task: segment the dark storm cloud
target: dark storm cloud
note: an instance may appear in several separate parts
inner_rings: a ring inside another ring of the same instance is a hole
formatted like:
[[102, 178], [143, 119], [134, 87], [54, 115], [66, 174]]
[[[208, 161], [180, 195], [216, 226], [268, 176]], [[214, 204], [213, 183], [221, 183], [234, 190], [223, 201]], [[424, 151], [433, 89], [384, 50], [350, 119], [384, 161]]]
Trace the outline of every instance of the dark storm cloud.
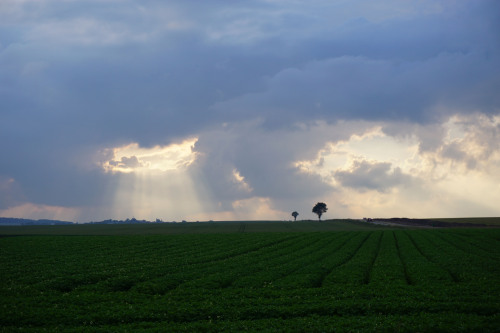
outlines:
[[[223, 204], [223, 208], [227, 208], [233, 200], [248, 198], [255, 196], [266, 197], [285, 201], [293, 199], [300, 201], [305, 199], [324, 194], [331, 189], [318, 175], [301, 173], [293, 164], [300, 156], [307, 156], [307, 150], [311, 147], [321, 147], [324, 137], [337, 137], [341, 135], [316, 135], [311, 130], [302, 135], [291, 131], [281, 131], [273, 134], [262, 130], [258, 121], [233, 125], [229, 124], [219, 129], [204, 133], [200, 137], [194, 150], [202, 155], [191, 169], [198, 171], [199, 182], [209, 186], [215, 198], [219, 199]], [[237, 171], [244, 179], [251, 189], [242, 188], [233, 175], [233, 171]], [[309, 154], [314, 155], [316, 150], [312, 149]], [[288, 209], [288, 207], [277, 207], [281, 209]]]
[[[343, 119], [387, 120], [392, 121], [404, 120], [422, 123], [439, 120], [448, 111], [468, 113], [478, 108], [487, 113], [497, 113], [500, 100], [495, 88], [500, 88], [500, 63], [495, 60], [489, 61], [486, 54], [476, 53], [441, 53], [435, 57], [422, 61], [412, 61], [374, 60], [363, 57], [342, 57], [313, 62], [300, 69], [294, 68], [284, 70], [268, 80], [265, 92], [249, 94], [230, 101], [224, 102], [217, 106], [227, 117], [244, 115], [248, 117], [257, 114], [265, 117], [269, 124], [282, 125], [292, 121], [303, 121], [308, 119], [326, 119], [332, 121]], [[484, 88], [485, 82], [491, 82], [491, 87]], [[439, 110], [439, 106], [446, 106], [447, 110]]]
[[363, 190], [374, 190], [382, 192], [388, 191], [390, 189], [402, 185], [409, 185], [412, 181], [412, 177], [403, 173], [399, 167], [392, 168], [391, 163], [383, 162], [375, 162], [371, 163], [367, 161], [357, 161], [353, 163], [351, 170], [339, 170], [332, 173], [335, 179], [342, 184], [342, 186]]
[[374, 24], [366, 23], [356, 30], [355, 39], [347, 42], [351, 35], [342, 36], [332, 35], [329, 49], [324, 47], [327, 42], [318, 40], [304, 42], [315, 55], [312, 61], [303, 61], [301, 65], [285, 68], [267, 80], [265, 89], [219, 103], [213, 109], [228, 118], [234, 119], [259, 115], [265, 119], [267, 127], [285, 126], [290, 123], [312, 119], [325, 119], [331, 121], [342, 119], [367, 119], [427, 123], [446, 118], [449, 113], [461, 112], [466, 113], [479, 109], [484, 113], [497, 114], [500, 98], [497, 92], [500, 87], [500, 71], [498, 33], [493, 31], [495, 24], [488, 22], [480, 25], [468, 24], [471, 19], [462, 21], [456, 17], [444, 23], [435, 18], [408, 22], [397, 21], [386, 23], [383, 29]]
[[[15, 180], [28, 202], [56, 205], [90, 205], [111, 200], [105, 196], [116, 186], [116, 177], [99, 170], [92, 159], [98, 150], [137, 141], [142, 146], [164, 145], [189, 136], [200, 135], [199, 149], [207, 152], [207, 163], [197, 171], [220, 176], [209, 185], [222, 198], [232, 197], [225, 184], [216, 182], [234, 168], [240, 171], [257, 195], [265, 197], [322, 193], [326, 185], [312, 176], [300, 175], [289, 163], [310, 153], [312, 147], [299, 144], [292, 148], [278, 145], [282, 131], [297, 131], [296, 124], [319, 120], [334, 122], [343, 119], [397, 120], [425, 123], [450, 113], [476, 110], [497, 115], [500, 103], [499, 6], [497, 1], [421, 2], [401, 10], [399, 2], [345, 4], [340, 2], [283, 3], [279, 2], [173, 1], [79, 1], [23, 1], [5, 0], [0, 7], [0, 149], [3, 159], [0, 168], [0, 176]], [[237, 138], [233, 146], [221, 151], [217, 140], [201, 135], [226, 122], [246, 122], [260, 119], [260, 137], [249, 134], [246, 139]], [[249, 196], [239, 190], [237, 197]]]

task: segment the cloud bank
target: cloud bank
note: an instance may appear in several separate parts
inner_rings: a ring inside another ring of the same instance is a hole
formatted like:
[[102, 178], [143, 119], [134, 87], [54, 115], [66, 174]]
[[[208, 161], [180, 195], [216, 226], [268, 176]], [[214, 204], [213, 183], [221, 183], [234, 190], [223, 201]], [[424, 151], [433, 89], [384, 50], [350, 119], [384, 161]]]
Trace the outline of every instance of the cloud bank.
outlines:
[[295, 209], [305, 218], [314, 218], [311, 209], [316, 201], [325, 201], [330, 208], [326, 217], [395, 216], [421, 217], [498, 215], [500, 140], [500, 4], [496, 1], [365, 1], [255, 2], [107, 1], [4, 1], [0, 6], [0, 206], [1, 216], [60, 218], [81, 221], [126, 217], [171, 220], [246, 219], [288, 219]]

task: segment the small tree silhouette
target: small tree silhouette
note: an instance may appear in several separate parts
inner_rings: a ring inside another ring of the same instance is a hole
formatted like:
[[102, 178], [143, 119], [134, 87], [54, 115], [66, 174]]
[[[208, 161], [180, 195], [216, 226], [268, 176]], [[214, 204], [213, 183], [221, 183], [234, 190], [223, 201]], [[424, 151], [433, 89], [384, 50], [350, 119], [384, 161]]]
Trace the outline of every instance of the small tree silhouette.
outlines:
[[299, 214], [297, 211], [292, 212], [291, 214], [294, 218], [295, 222], [296, 220], [296, 219]]
[[312, 212], [318, 215], [319, 221], [321, 221], [321, 217], [323, 213], [325, 213], [328, 209], [326, 206], [326, 204], [322, 202], [319, 202], [313, 207]]

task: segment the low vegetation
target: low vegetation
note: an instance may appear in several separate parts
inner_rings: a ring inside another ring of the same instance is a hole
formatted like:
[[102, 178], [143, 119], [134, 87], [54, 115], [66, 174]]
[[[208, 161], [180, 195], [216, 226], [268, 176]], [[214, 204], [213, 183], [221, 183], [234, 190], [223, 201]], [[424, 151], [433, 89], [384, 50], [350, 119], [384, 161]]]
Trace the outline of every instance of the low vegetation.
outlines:
[[500, 325], [500, 229], [422, 229], [418, 230], [377, 227], [363, 230], [361, 223], [352, 223], [352, 230], [329, 229], [327, 222], [316, 222], [317, 232], [246, 232], [257, 227], [250, 223], [219, 226], [221, 233], [202, 233], [199, 226], [192, 225], [191, 234], [147, 235], [151, 230], [136, 231], [135, 235], [72, 236], [52, 235], [26, 235], [0, 238], [0, 331], [81, 331], [98, 332], [121, 331], [236, 331], [251, 330], [320, 332], [325, 331], [394, 331], [399, 332], [470, 331], [495, 332]]
[[322, 222], [314, 221], [300, 221], [296, 222], [272, 221], [249, 221], [227, 222], [200, 222], [178, 223], [110, 224], [87, 224], [57, 225], [45, 226], [41, 225], [33, 226], [10, 226], [0, 227], [0, 235], [113, 235], [174, 234], [188, 234], [227, 233], [282, 232], [303, 232], [326, 231], [340, 231], [369, 230], [380, 229], [381, 227], [377, 225], [355, 220], [327, 220]]

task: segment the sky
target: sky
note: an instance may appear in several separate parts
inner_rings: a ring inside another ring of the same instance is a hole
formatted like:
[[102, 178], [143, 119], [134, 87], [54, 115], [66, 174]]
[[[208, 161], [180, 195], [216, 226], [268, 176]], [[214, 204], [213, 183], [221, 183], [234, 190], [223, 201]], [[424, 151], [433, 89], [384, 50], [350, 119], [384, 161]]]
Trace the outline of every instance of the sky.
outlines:
[[168, 221], [247, 220], [289, 220], [293, 211], [299, 212], [298, 219], [316, 219], [311, 210], [316, 202], [326, 202], [328, 209], [322, 218], [404, 217], [417, 218], [500, 216], [500, 2], [495, 0], [329, 0], [191, 1], [119, 0], [1, 0], [0, 13], [0, 216], [82, 222], [131, 218]]

